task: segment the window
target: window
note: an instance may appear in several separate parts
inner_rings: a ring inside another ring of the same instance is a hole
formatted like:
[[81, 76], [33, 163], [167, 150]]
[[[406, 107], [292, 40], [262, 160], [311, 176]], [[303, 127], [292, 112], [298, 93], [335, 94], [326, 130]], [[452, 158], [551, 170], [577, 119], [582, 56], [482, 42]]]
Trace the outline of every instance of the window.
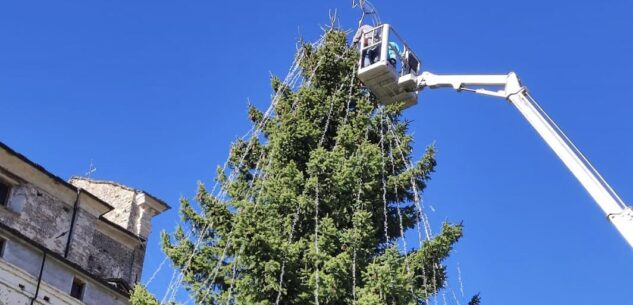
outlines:
[[85, 287], [85, 283], [76, 277], [74, 277], [72, 285], [70, 295], [75, 298], [80, 300], [84, 299], [83, 298]]
[[5, 206], [6, 206], [8, 202], [8, 198], [10, 193], [11, 187], [10, 185], [1, 180], [0, 181], [0, 205]]
[[0, 237], [0, 258], [3, 258], [4, 256], [5, 249], [6, 245], [6, 240], [4, 238]]

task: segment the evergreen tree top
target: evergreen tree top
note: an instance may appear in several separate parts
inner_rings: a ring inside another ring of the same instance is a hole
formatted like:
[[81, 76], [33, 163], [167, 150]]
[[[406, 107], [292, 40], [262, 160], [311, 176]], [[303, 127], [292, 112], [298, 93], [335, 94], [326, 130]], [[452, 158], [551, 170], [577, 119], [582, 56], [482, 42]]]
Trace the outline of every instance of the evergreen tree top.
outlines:
[[[385, 304], [423, 304], [445, 286], [447, 275], [443, 262], [462, 235], [462, 226], [445, 223], [438, 234], [433, 237], [421, 207], [421, 196], [436, 166], [434, 146], [429, 146], [420, 161], [412, 162], [412, 138], [407, 132], [408, 122], [402, 120], [397, 105], [381, 107], [356, 78], [357, 50], [347, 44], [346, 34], [341, 30], [331, 29], [325, 32], [319, 44], [302, 44], [296, 59], [299, 74], [283, 81], [275, 77], [271, 81], [274, 94], [270, 109], [263, 112], [250, 105], [248, 113], [254, 128], [251, 138], [233, 143], [226, 169], [218, 169], [219, 192], [209, 191], [200, 183], [194, 203], [185, 198], [181, 202], [182, 226], [173, 234], [162, 234], [164, 251], [183, 275], [182, 280], [196, 304], [355, 304], [362, 305]], [[402, 235], [409, 230], [416, 230], [419, 242], [409, 246]]]

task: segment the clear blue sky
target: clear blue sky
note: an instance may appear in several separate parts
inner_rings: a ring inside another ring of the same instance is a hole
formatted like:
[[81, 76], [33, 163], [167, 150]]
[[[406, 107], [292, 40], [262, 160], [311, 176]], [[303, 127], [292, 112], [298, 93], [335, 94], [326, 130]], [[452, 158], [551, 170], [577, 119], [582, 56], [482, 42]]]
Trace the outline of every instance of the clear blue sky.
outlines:
[[[245, 113], [248, 98], [262, 109], [269, 104], [269, 72], [282, 76], [288, 69], [299, 32], [309, 39], [317, 38], [331, 8], [338, 8], [342, 26], [353, 29], [359, 17], [349, 0], [311, 1], [5, 1], [0, 6], [0, 140], [64, 178], [85, 173], [92, 159], [97, 167], [95, 178], [113, 180], [149, 191], [176, 207], [155, 219], [143, 277], [151, 275], [162, 258], [157, 239], [160, 230], [172, 230], [178, 222], [178, 197], [193, 195], [197, 179], [211, 184], [215, 167], [224, 162], [230, 142], [250, 129]], [[447, 90], [423, 92], [419, 105], [405, 112], [416, 138], [418, 156], [426, 144], [437, 141], [439, 165], [424, 200], [436, 210], [431, 215], [435, 228], [442, 220], [465, 221], [465, 236], [451, 259], [452, 285], [457, 289], [456, 266], [459, 262], [466, 294], [481, 291], [485, 305], [516, 304], [633, 304], [633, 252], [609, 224], [598, 207], [514, 108], [500, 100]], [[633, 22], [631, 1], [518, 1], [484, 0], [473, 1], [375, 0], [384, 22], [392, 23], [421, 57], [426, 68], [437, 73], [499, 73], [515, 70], [536, 98], [587, 155], [626, 202], [633, 202], [633, 119], [633, 75]], [[166, 267], [150, 288], [162, 292], [172, 271]]]

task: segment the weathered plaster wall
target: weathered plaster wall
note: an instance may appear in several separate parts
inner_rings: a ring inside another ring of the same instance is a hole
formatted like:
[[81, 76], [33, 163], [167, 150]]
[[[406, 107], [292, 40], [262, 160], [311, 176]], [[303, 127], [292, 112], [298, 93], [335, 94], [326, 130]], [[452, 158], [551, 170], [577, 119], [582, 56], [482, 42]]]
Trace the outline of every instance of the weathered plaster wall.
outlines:
[[47, 284], [69, 294], [72, 286], [72, 282], [75, 276], [79, 276], [85, 283], [83, 302], [84, 304], [93, 305], [113, 305], [126, 304], [127, 300], [119, 295], [112, 293], [106, 288], [101, 285], [75, 273], [73, 270], [54, 260], [48, 260], [45, 267], [43, 275], [43, 279]]
[[[94, 305], [123, 305], [128, 304], [127, 298], [114, 292], [109, 288], [87, 277], [49, 255], [46, 260], [42, 275], [42, 280], [37, 304], [56, 305], [77, 305], [81, 304]], [[29, 304], [31, 299], [35, 294], [36, 287], [43, 256], [40, 250], [3, 236], [7, 241], [5, 251], [0, 259], [0, 305]], [[85, 284], [83, 303], [69, 296], [73, 280], [77, 275]], [[44, 301], [44, 297], [48, 297], [50, 301]]]
[[136, 209], [137, 213], [136, 214], [136, 218], [135, 222], [137, 226], [136, 230], [137, 230], [139, 236], [147, 238], [151, 232], [152, 226], [151, 219], [159, 213], [146, 205], [141, 205], [139, 204]]
[[127, 305], [129, 304], [128, 300], [120, 296], [109, 293], [105, 290], [101, 289], [97, 289], [98, 287], [93, 284], [87, 284], [86, 290], [84, 296], [84, 303], [88, 305], [106, 305], [104, 304], [113, 305]]
[[42, 281], [64, 292], [69, 293], [71, 289], [72, 283], [75, 273], [70, 269], [60, 264], [55, 260], [48, 257], [44, 267], [42, 277]]
[[32, 276], [36, 277], [38, 276], [43, 256], [42, 254], [32, 250], [32, 249], [21, 244], [11, 240], [7, 240], [5, 246], [4, 252], [2, 258], [9, 263], [16, 266], [20, 268]]
[[35, 290], [35, 280], [32, 279], [31, 276], [25, 273], [21, 270], [8, 264], [2, 260], [0, 260], [0, 305], [29, 305], [31, 298], [34, 294]]
[[[72, 214], [72, 206], [54, 197], [30, 184], [23, 184], [13, 188], [11, 196], [7, 207], [0, 208], [0, 222], [18, 231], [24, 235], [46, 247], [56, 253], [63, 255], [68, 236]], [[21, 207], [19, 213], [13, 209], [17, 206]]]
[[[90, 282], [86, 283], [83, 302], [72, 297], [68, 293], [69, 290], [63, 290], [46, 282], [41, 282], [40, 289], [35, 304], [42, 305], [128, 305], [129, 303], [125, 297], [108, 292], [108, 290], [95, 283]], [[37, 283], [37, 279], [25, 273], [20, 269], [0, 260], [0, 305], [30, 305], [31, 300], [35, 295]], [[48, 298], [47, 302], [44, 298]]]

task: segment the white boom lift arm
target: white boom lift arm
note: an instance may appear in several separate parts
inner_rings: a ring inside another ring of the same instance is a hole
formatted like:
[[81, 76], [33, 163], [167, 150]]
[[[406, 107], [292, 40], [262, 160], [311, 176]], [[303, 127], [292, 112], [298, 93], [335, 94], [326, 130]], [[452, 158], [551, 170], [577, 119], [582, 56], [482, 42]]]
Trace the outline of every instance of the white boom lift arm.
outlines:
[[522, 86], [515, 72], [504, 75], [438, 75], [421, 71], [421, 62], [406, 43], [388, 23], [374, 27], [366, 26], [359, 28], [353, 42], [358, 44], [360, 53], [358, 77], [383, 105], [401, 101], [404, 108], [416, 105], [418, 98], [418, 93], [425, 88], [437, 88], [448, 87], [460, 91], [469, 91], [479, 94], [503, 98], [514, 105], [569, 169], [605, 213], [607, 217], [629, 244], [633, 248], [633, 208], [626, 205], [592, 165], [563, 132], [528, 93], [526, 88]]
[[[633, 208], [626, 205], [586, 158], [555, 123], [528, 93], [526, 88], [522, 86], [515, 73], [510, 73], [506, 75], [436, 75], [428, 72], [424, 72], [417, 76], [417, 89], [449, 87], [459, 91], [469, 91], [480, 94], [504, 98], [513, 104], [569, 169], [605, 213], [608, 219], [624, 237], [631, 247], [633, 247]], [[489, 90], [488, 87], [499, 87], [498, 91]], [[482, 86], [486, 88], [472, 88], [468, 86]]]

